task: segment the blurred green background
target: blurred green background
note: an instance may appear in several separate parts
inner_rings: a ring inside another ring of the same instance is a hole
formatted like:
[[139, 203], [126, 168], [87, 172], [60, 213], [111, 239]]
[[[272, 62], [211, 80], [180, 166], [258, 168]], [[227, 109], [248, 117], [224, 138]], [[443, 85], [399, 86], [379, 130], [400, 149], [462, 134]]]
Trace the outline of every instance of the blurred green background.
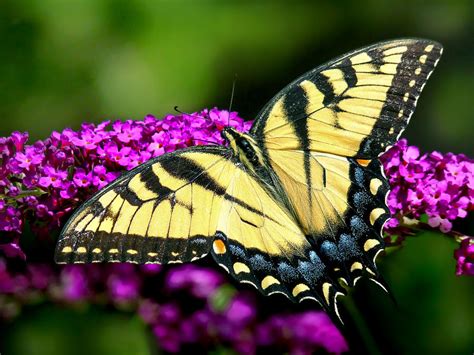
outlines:
[[159, 116], [172, 111], [175, 105], [188, 112], [211, 106], [228, 107], [233, 79], [237, 76], [234, 108], [247, 118], [252, 118], [272, 95], [298, 75], [346, 51], [378, 41], [405, 36], [424, 37], [440, 41], [446, 48], [439, 66], [422, 95], [415, 118], [406, 135], [415, 143], [427, 148], [468, 152], [474, 153], [471, 137], [474, 127], [470, 100], [474, 91], [474, 10], [472, 1], [332, 1], [285, 2], [273, 1], [160, 1], [90, 0], [56, 1], [2, 0], [0, 15], [0, 132], [3, 136], [14, 130], [29, 130], [34, 138], [43, 138], [53, 129], [59, 130], [69, 126], [76, 127], [84, 120], [97, 122], [109, 118], [140, 118], [149, 112]]
[[[45, 138], [52, 130], [61, 130], [67, 127], [78, 128], [82, 121], [99, 122], [106, 119], [142, 118], [147, 112], [159, 116], [173, 112], [174, 105], [187, 112], [215, 106], [229, 107], [232, 83], [237, 77], [233, 108], [250, 120], [274, 94], [298, 75], [344, 52], [378, 41], [399, 37], [424, 37], [440, 41], [445, 48], [443, 57], [423, 93], [413, 120], [405, 135], [411, 142], [426, 150], [462, 152], [474, 157], [472, 100], [474, 91], [474, 4], [472, 0], [446, 1], [386, 1], [380, 0], [324, 1], [174, 1], [78, 0], [64, 1], [0, 0], [0, 136], [7, 135], [13, 130], [29, 131], [33, 139]], [[407, 243], [406, 248], [385, 258], [383, 270], [400, 304], [398, 310], [377, 287], [362, 282], [355, 294], [355, 302], [367, 318], [367, 325], [384, 353], [470, 353], [474, 352], [473, 279], [455, 277], [452, 251], [456, 244], [439, 236], [421, 236]], [[52, 354], [53, 348], [37, 344], [58, 344], [58, 353], [66, 353], [60, 344], [97, 343], [96, 351], [130, 354], [132, 346], [106, 348], [110, 337], [123, 340], [124, 344], [136, 344], [137, 353], [146, 353], [147, 340], [139, 323], [101, 310], [84, 310], [68, 316], [59, 310], [27, 310], [15, 324], [6, 328], [9, 353]], [[465, 233], [474, 234], [471, 218], [459, 227]]]

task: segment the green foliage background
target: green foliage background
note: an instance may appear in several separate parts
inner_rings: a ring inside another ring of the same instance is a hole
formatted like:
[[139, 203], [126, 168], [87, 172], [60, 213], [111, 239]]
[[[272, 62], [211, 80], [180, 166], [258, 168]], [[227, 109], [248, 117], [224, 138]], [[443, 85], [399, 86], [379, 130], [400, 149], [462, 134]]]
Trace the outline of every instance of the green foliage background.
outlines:
[[[99, 122], [105, 119], [142, 118], [147, 112], [160, 116], [172, 112], [175, 105], [188, 112], [214, 106], [228, 107], [233, 79], [237, 76], [234, 108], [250, 120], [270, 97], [298, 75], [346, 51], [378, 41], [404, 36], [429, 38], [441, 42], [445, 48], [443, 58], [422, 94], [413, 121], [404, 136], [424, 150], [463, 152], [474, 157], [472, 98], [474, 91], [474, 7], [472, 0], [446, 1], [399, 1], [373, 0], [331, 1], [234, 1], [54, 0], [1, 0], [0, 5], [0, 136], [7, 135], [14, 130], [29, 131], [33, 140], [43, 138], [53, 131], [69, 127], [78, 128], [82, 121]], [[472, 310], [473, 278], [455, 278], [452, 252], [456, 244], [437, 235], [425, 235], [408, 242], [404, 249], [386, 257], [382, 267], [399, 303], [398, 309], [377, 287], [360, 282], [353, 298], [366, 319], [366, 331], [373, 334], [378, 348], [384, 352], [413, 353], [471, 353], [474, 349], [474, 319]], [[44, 344], [58, 344], [58, 355], [79, 344], [88, 344], [90, 352], [125, 354], [146, 352], [150, 345], [140, 323], [98, 309], [83, 309], [68, 317], [60, 310], [26, 309], [21, 318], [4, 330], [7, 353], [53, 354], [55, 348]], [[457, 228], [474, 235], [472, 216]]]

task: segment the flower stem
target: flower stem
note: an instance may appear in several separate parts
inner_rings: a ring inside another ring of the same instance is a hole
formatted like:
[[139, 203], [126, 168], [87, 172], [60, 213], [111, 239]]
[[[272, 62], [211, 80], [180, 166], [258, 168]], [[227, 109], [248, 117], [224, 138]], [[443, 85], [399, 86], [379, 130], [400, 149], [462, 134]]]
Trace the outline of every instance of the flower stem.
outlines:
[[347, 310], [351, 317], [353, 324], [348, 324], [343, 331], [345, 337], [349, 343], [350, 350], [354, 353], [360, 353], [372, 355], [380, 355], [382, 354], [377, 345], [366, 322], [354, 301], [351, 297], [346, 297], [344, 301]]
[[[432, 227], [427, 223], [414, 219], [404, 217], [399, 225], [400, 229], [405, 230], [409, 230], [413, 232], [424, 231], [440, 231], [436, 228]], [[474, 236], [468, 236], [462, 233], [452, 230], [447, 232], [441, 233], [447, 237], [456, 240], [458, 243], [466, 239], [470, 239], [474, 240]], [[392, 244], [388, 242], [386, 247], [395, 246], [396, 242]], [[406, 235], [410, 235], [412, 233], [403, 233]]]
[[9, 196], [4, 194], [0, 194], [0, 199], [12, 200], [16, 200], [24, 197], [31, 196], [42, 196], [40, 195], [46, 194], [46, 192], [38, 188], [39, 189], [29, 190], [24, 190], [18, 193], [17, 195], [13, 196]]

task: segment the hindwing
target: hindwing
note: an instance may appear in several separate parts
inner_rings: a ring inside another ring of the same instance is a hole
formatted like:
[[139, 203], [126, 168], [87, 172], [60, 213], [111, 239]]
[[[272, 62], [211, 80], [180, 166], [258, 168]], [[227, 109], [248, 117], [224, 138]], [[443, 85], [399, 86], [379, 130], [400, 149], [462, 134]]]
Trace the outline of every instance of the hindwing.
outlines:
[[221, 213], [224, 217], [220, 219], [212, 253], [217, 262], [222, 266], [239, 281], [252, 284], [265, 295], [280, 293], [295, 301], [300, 301], [304, 299], [312, 299], [321, 303], [327, 310], [332, 311], [336, 306], [335, 301], [336, 295], [345, 293], [330, 273], [296, 222], [286, 208], [272, 197], [258, 179], [241, 170], [237, 170], [232, 179], [228, 188], [228, 194], [238, 199], [244, 198], [252, 209], [244, 207], [234, 201], [228, 200], [223, 204]]

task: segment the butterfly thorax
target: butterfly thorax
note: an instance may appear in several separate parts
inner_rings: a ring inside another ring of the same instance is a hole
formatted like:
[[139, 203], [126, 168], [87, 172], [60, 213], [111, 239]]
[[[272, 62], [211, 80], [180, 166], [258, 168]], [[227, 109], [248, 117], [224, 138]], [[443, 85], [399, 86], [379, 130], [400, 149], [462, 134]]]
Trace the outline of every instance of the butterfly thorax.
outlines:
[[254, 173], [258, 174], [258, 172], [265, 166], [264, 161], [263, 155], [260, 149], [255, 141], [250, 135], [243, 133], [237, 131], [231, 127], [226, 127], [222, 132], [223, 139], [229, 143], [229, 145], [233, 152], [235, 157], [250, 170]]
[[273, 172], [269, 165], [261, 148], [252, 136], [248, 134], [239, 132], [231, 127], [226, 127], [222, 132], [223, 139], [228, 142], [235, 159], [250, 173], [258, 178], [262, 185], [278, 204], [288, 212], [293, 218], [296, 224], [297, 222], [296, 213], [292, 207], [278, 177]]

